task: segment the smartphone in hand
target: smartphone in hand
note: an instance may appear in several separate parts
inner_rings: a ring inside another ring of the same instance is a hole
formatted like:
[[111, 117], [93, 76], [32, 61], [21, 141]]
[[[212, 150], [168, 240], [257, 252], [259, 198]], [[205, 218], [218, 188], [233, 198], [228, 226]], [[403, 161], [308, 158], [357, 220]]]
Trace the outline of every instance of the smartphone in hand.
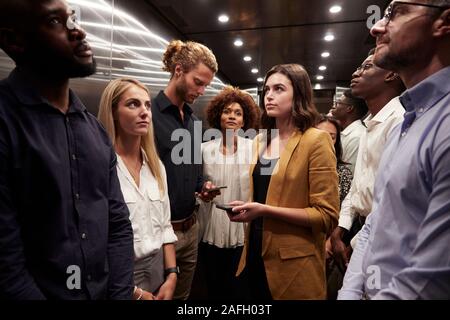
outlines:
[[219, 191], [221, 189], [227, 188], [227, 186], [217, 186], [219, 187], [212, 188], [208, 190], [203, 190], [206, 192], [210, 192]]
[[239, 212], [234, 212], [232, 211], [233, 207], [234, 206], [222, 204], [216, 204], [216, 207], [223, 210], [232, 215], [237, 215], [238, 213]]

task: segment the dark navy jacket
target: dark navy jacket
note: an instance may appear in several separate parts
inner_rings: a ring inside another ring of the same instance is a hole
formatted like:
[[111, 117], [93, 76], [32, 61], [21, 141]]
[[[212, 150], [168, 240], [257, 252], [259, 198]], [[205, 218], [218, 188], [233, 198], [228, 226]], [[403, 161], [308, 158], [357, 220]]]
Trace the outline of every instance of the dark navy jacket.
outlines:
[[74, 93], [70, 91], [70, 108], [66, 115], [53, 107], [29, 85], [24, 73], [15, 68], [8, 78], [0, 82], [0, 298], [21, 299], [131, 299], [133, 288], [133, 235], [127, 207], [124, 203], [116, 172], [116, 156], [106, 132], [93, 115], [89, 113]]

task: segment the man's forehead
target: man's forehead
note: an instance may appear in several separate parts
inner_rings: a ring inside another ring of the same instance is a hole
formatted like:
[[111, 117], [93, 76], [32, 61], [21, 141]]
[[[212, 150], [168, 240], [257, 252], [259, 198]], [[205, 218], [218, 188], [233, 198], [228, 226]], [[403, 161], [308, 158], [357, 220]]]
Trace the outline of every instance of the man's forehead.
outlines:
[[72, 13], [73, 9], [69, 6], [67, 2], [63, 0], [48, 0], [44, 1], [36, 1], [35, 4], [35, 9], [39, 14], [40, 15], [45, 15], [51, 13], [57, 12]]
[[363, 62], [363, 64], [372, 63], [373, 61], [373, 56], [375, 55], [371, 55], [367, 57]]

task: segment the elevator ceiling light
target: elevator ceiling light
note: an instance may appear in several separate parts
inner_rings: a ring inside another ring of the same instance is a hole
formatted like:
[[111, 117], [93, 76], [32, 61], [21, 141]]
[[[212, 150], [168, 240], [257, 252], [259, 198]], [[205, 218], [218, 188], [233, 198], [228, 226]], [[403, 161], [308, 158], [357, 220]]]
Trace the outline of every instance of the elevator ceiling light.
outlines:
[[335, 38], [336, 37], [332, 34], [327, 34], [324, 38], [324, 40], [329, 42], [334, 40]]
[[240, 39], [236, 39], [234, 42], [234, 46], [239, 47], [241, 47], [243, 45], [243, 41]]
[[333, 6], [329, 9], [330, 13], [334, 13], [335, 14], [341, 12], [342, 8], [342, 7], [338, 5], [335, 5]]
[[229, 17], [227, 15], [223, 14], [218, 17], [218, 21], [222, 23], [227, 23], [229, 21]]

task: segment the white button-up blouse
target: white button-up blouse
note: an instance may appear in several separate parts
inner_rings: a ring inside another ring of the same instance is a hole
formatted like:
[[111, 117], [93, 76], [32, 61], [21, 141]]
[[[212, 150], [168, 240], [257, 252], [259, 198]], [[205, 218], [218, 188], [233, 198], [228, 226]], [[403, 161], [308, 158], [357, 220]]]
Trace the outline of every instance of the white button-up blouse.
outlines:
[[140, 173], [140, 186], [138, 187], [128, 170], [120, 156], [117, 155], [118, 162], [117, 171], [124, 199], [128, 207], [134, 235], [134, 244], [135, 260], [139, 260], [152, 254], [161, 248], [163, 244], [172, 243], [176, 242], [177, 238], [172, 228], [170, 221], [170, 204], [168, 194], [166, 172], [161, 160], [160, 164], [164, 182], [164, 194], [160, 192], [157, 181], [151, 172], [146, 160], [146, 154], [142, 151], [144, 161]]

